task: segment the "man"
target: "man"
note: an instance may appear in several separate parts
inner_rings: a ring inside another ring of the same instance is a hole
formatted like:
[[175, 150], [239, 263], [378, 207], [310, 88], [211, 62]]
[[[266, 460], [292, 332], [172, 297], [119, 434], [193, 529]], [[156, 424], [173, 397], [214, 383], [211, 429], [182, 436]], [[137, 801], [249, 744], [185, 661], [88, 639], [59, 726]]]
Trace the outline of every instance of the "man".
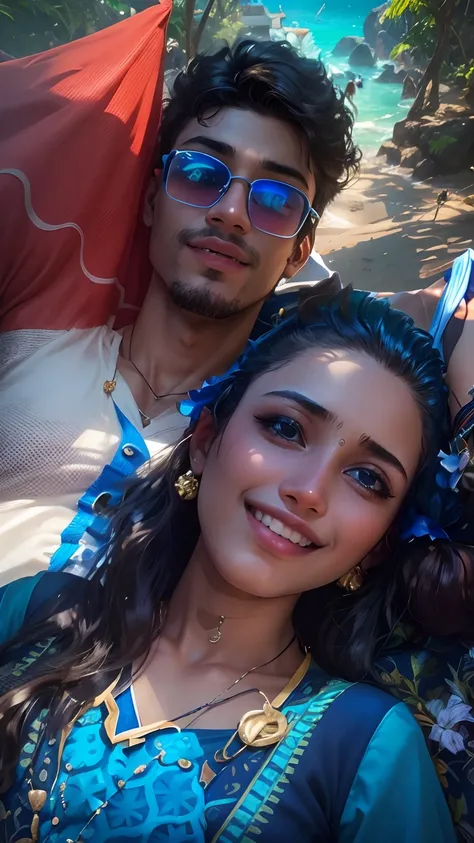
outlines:
[[[0, 490], [0, 583], [49, 566], [62, 567], [71, 557], [84, 562], [84, 547], [101, 540], [101, 508], [115, 499], [118, 480], [182, 435], [186, 421], [176, 413], [176, 403], [206, 378], [224, 371], [241, 353], [265, 303], [281, 280], [293, 278], [310, 257], [318, 218], [357, 167], [358, 153], [351, 139], [352, 119], [319, 63], [299, 57], [286, 43], [246, 43], [210, 56], [199, 56], [178, 80], [162, 122], [154, 173], [147, 192], [143, 217], [150, 232], [151, 280], [138, 316], [119, 333], [107, 327], [30, 330], [32, 316], [22, 330], [9, 330], [8, 286], [4, 295], [7, 330], [1, 339], [3, 366], [0, 372], [3, 401], [0, 416], [4, 452]], [[281, 305], [277, 302], [269, 311], [274, 314]]]

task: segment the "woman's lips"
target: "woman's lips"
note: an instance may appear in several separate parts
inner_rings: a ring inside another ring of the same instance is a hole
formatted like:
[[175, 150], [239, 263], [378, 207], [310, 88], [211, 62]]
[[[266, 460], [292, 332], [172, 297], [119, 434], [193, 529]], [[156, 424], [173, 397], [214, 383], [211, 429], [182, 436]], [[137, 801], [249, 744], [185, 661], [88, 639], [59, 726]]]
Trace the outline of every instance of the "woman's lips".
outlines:
[[[314, 552], [319, 546], [311, 542], [308, 545], [308, 540], [299, 533], [301, 542], [305, 542], [304, 545], [290, 539], [271, 529], [274, 524], [267, 525], [259, 518], [264, 514], [253, 507], [246, 507], [246, 513], [252, 530], [258, 542], [264, 549], [280, 556], [288, 557], [307, 555]], [[296, 531], [289, 531], [293, 534], [293, 538], [296, 539]], [[269, 519], [273, 522], [282, 523], [275, 519]]]

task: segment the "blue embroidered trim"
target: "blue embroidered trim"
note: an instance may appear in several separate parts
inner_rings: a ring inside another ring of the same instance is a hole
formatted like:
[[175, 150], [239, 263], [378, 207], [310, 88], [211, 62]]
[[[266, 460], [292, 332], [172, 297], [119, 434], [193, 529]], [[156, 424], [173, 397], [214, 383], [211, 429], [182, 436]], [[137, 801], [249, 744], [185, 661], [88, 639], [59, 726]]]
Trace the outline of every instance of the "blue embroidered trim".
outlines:
[[[97, 502], [101, 497], [105, 506], [116, 506], [122, 499], [122, 481], [136, 471], [150, 456], [147, 446], [141, 434], [113, 402], [122, 433], [121, 440], [111, 462], [104, 467], [100, 475], [85, 492], [79, 500], [77, 513], [61, 534], [61, 543], [53, 555], [48, 570], [55, 571], [61, 570], [79, 549], [81, 540], [86, 532], [99, 546], [107, 538], [110, 521], [97, 511]], [[85, 548], [84, 553], [84, 562], [88, 555], [92, 557], [95, 551]]]
[[[284, 774], [293, 772], [291, 765], [298, 764], [298, 757], [302, 755], [309, 742], [311, 734], [332, 702], [352, 685], [342, 680], [332, 680], [321, 691], [300, 706], [291, 705], [282, 709], [289, 719], [292, 715], [296, 717], [287, 736], [278, 744], [269, 761], [259, 772], [253, 783], [226, 825], [219, 831], [217, 839], [222, 843], [252, 843], [260, 838], [261, 830], [254, 825], [268, 801], [274, 801], [272, 794], [283, 783], [289, 783]], [[266, 821], [263, 817], [262, 822]]]

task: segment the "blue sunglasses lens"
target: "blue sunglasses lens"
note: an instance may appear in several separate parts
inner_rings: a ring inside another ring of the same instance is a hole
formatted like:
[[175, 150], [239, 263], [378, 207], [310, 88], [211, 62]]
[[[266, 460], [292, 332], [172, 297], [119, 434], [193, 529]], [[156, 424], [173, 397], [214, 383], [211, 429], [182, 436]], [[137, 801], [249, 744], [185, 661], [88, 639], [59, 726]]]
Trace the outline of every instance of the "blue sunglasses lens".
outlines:
[[166, 182], [166, 189], [169, 196], [174, 199], [185, 204], [203, 208], [210, 207], [218, 201], [225, 192], [230, 178], [230, 173], [227, 167], [216, 159], [204, 153], [181, 151], [174, 155], [168, 170]]
[[[227, 190], [231, 180], [231, 174], [227, 166], [212, 156], [194, 151], [180, 151], [173, 153], [166, 175], [166, 189], [169, 196], [177, 201], [194, 207], [209, 208], [220, 200]], [[301, 191], [286, 183], [272, 180], [258, 179], [252, 183], [249, 195], [248, 210], [250, 219], [253, 225], [263, 232], [282, 237], [292, 237], [298, 232], [310, 209], [309, 201]]]
[[290, 237], [296, 234], [309, 210], [309, 202], [302, 192], [288, 184], [271, 180], [257, 180], [252, 185], [249, 200], [249, 216], [253, 225], [263, 231], [281, 237]]

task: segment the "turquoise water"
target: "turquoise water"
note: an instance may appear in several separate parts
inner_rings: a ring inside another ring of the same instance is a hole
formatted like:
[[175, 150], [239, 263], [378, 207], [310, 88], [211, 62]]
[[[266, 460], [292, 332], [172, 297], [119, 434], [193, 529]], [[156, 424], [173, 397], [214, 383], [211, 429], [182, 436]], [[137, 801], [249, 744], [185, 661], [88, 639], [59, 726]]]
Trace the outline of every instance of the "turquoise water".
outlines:
[[[295, 21], [300, 26], [311, 30], [316, 47], [321, 51], [321, 58], [325, 63], [341, 70], [348, 69], [347, 61], [332, 58], [331, 51], [340, 38], [350, 35], [362, 36], [365, 17], [377, 3], [360, 2], [345, 5], [327, 0], [325, 9], [317, 20], [316, 15], [322, 4], [322, 0], [282, 0], [282, 6], [287, 16], [284, 25], [291, 26]], [[355, 127], [355, 138], [367, 156], [375, 155], [383, 140], [391, 138], [394, 123], [406, 116], [410, 103], [400, 101], [402, 86], [382, 84], [372, 81], [380, 73], [381, 67], [361, 69], [361, 74], [364, 80], [364, 87], [357, 90], [355, 101], [358, 111]], [[347, 80], [335, 80], [344, 89]], [[272, 12], [275, 8], [270, 4]]]

